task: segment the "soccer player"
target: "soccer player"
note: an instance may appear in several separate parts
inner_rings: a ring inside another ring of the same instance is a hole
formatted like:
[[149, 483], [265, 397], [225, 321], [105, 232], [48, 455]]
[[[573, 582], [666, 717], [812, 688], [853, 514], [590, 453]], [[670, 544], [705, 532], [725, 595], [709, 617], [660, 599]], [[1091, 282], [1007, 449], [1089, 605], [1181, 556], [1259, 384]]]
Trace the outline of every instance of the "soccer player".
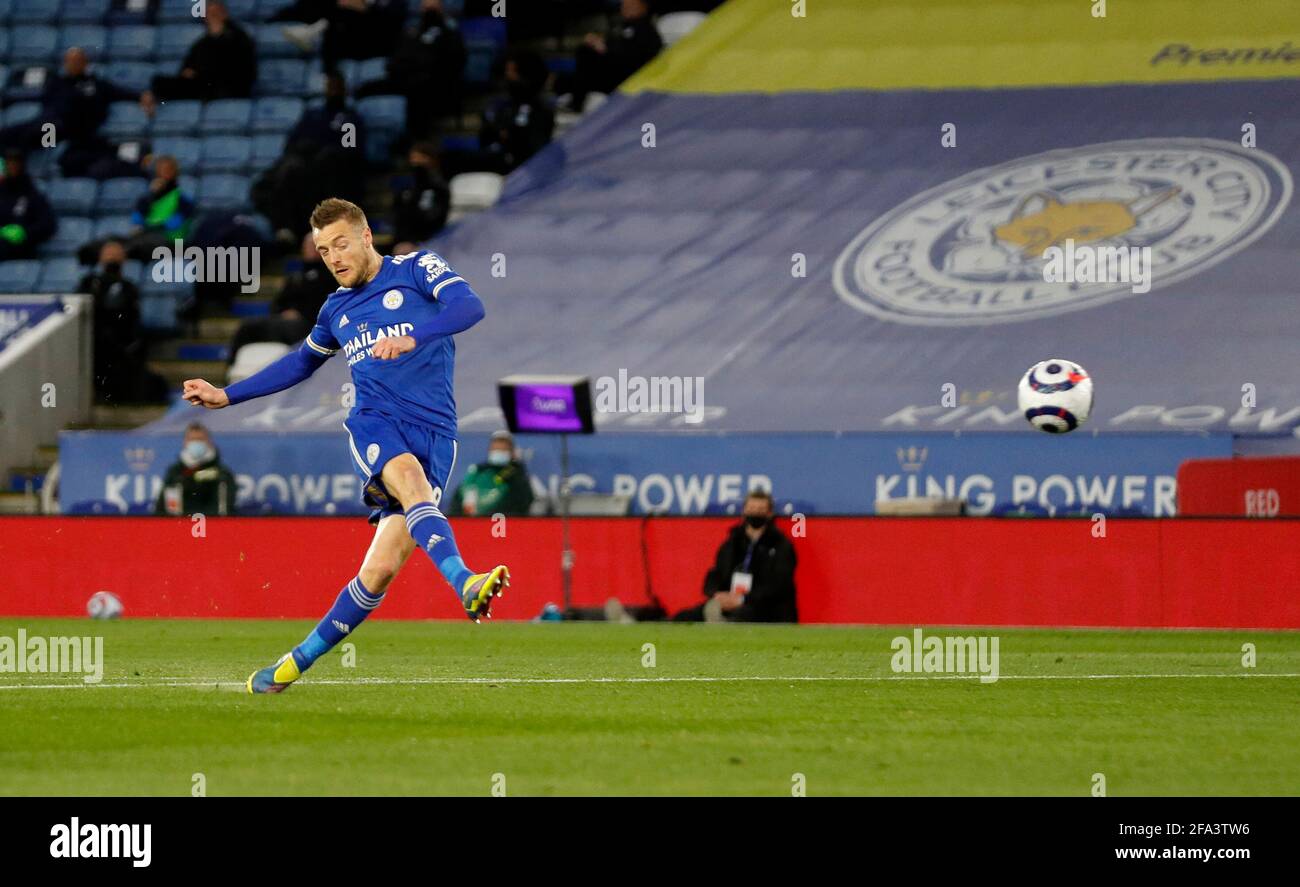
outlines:
[[283, 390], [306, 379], [340, 349], [350, 366], [357, 399], [344, 424], [355, 469], [362, 478], [363, 498], [378, 529], [356, 577], [349, 581], [319, 625], [291, 652], [251, 675], [246, 684], [250, 693], [279, 693], [300, 677], [317, 659], [351, 633], [381, 603], [386, 590], [416, 546], [425, 551], [455, 591], [470, 620], [490, 617], [491, 603], [509, 583], [508, 570], [500, 565], [485, 573], [473, 573], [461, 558], [450, 526], [438, 507], [457, 455], [457, 422], [453, 392], [454, 336], [483, 319], [485, 310], [474, 290], [440, 257], [429, 250], [382, 258], [374, 248], [372, 234], [362, 209], [347, 200], [332, 198], [317, 204], [310, 218], [314, 244], [340, 287], [323, 303], [316, 324], [300, 348], [248, 378], [221, 390], [200, 379], [184, 381], [183, 396], [192, 404], [215, 410]]

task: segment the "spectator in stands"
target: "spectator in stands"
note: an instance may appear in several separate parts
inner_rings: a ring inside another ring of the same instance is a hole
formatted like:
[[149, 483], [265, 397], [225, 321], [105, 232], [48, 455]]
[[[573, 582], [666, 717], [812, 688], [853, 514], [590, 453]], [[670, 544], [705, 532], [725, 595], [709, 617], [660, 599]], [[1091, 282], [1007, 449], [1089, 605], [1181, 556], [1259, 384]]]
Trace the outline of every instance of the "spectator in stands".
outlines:
[[199, 514], [208, 515], [226, 515], [235, 513], [236, 479], [231, 470], [220, 462], [219, 452], [208, 430], [201, 423], [193, 422], [187, 427], [179, 459], [167, 469], [154, 511], [161, 515]]
[[147, 109], [159, 100], [178, 99], [196, 99], [205, 101], [214, 99], [251, 97], [257, 74], [257, 62], [254, 41], [230, 16], [222, 0], [207, 0], [205, 19], [206, 33], [193, 44], [182, 62], [179, 76], [158, 75], [153, 78], [151, 91], [146, 93], [144, 99]]
[[441, 174], [436, 147], [428, 142], [416, 142], [408, 153], [409, 172], [393, 178], [391, 183], [394, 209], [394, 238], [400, 241], [422, 242], [443, 228], [449, 214], [450, 192], [448, 184]]
[[[141, 197], [131, 218], [133, 229], [122, 238], [130, 257], [144, 261], [151, 260], [154, 249], [160, 246], [171, 246], [176, 239], [183, 239], [187, 236], [195, 211], [194, 201], [180, 189], [179, 166], [175, 158], [169, 155], [159, 155], [154, 162], [154, 177], [146, 194]], [[77, 253], [82, 264], [92, 264], [105, 242], [101, 240], [84, 244]]]
[[650, 0], [621, 0], [621, 21], [607, 35], [587, 34], [575, 55], [576, 66], [573, 75], [561, 79], [556, 91], [560, 93], [559, 106], [581, 111], [590, 92], [611, 93], [635, 72], [656, 56], [662, 48], [662, 40], [652, 20]]
[[0, 129], [0, 146], [34, 150], [52, 145], [43, 143], [48, 123], [55, 128], [49, 132], [58, 143], [66, 146], [58, 161], [65, 176], [83, 176], [89, 165], [105, 154], [112, 154], [113, 149], [97, 132], [106, 119], [112, 102], [127, 100], [144, 102], [143, 94], [131, 92], [89, 72], [87, 55], [82, 48], [73, 47], [64, 52], [62, 74], [47, 81], [44, 89], [41, 112], [35, 120]]
[[677, 613], [673, 621], [798, 622], [794, 578], [796, 556], [792, 543], [773, 524], [773, 500], [768, 490], [756, 489], [750, 492], [744, 504], [743, 521], [732, 529], [718, 550], [714, 564], [705, 577], [703, 590], [707, 599], [703, 604]]
[[235, 334], [230, 347], [230, 359], [231, 363], [242, 345], [258, 342], [279, 342], [289, 345], [298, 345], [310, 331], [327, 296], [337, 288], [337, 284], [321, 259], [310, 233], [303, 237], [301, 254], [302, 266], [288, 275], [279, 293], [271, 304], [271, 316], [245, 319]]
[[504, 175], [510, 173], [551, 141], [554, 129], [554, 113], [542, 94], [549, 76], [545, 63], [536, 53], [528, 50], [514, 50], [508, 57], [505, 70], [507, 96], [492, 104], [484, 113], [477, 152], [446, 152], [442, 163], [450, 176], [467, 171], [490, 171]]
[[82, 278], [77, 290], [93, 297], [93, 370], [96, 399], [101, 402], [133, 402], [143, 399], [140, 381], [146, 377], [145, 358], [146, 345], [140, 323], [139, 292], [134, 283], [124, 278], [122, 270], [127, 257], [123, 244], [117, 240], [108, 240], [100, 249], [98, 266]]
[[534, 495], [526, 467], [516, 452], [512, 435], [507, 430], [500, 430], [491, 434], [486, 461], [469, 467], [465, 477], [455, 492], [449, 514], [454, 515], [528, 515]]
[[459, 106], [466, 52], [460, 33], [445, 20], [441, 0], [422, 0], [419, 24], [404, 32], [387, 60], [385, 77], [362, 84], [357, 91], [357, 97], [376, 95], [403, 95], [406, 99], [406, 137], [413, 140], [428, 137], [437, 117], [455, 112]]
[[38, 247], [53, 236], [57, 228], [57, 221], [51, 205], [26, 172], [25, 154], [15, 147], [4, 151], [3, 163], [0, 167], [0, 261], [34, 257]]
[[325, 71], [335, 72], [341, 59], [366, 59], [387, 55], [397, 42], [406, 12], [407, 0], [297, 0], [292, 4], [277, 12], [269, 21], [306, 23], [305, 26], [291, 26], [284, 29], [285, 36], [306, 52], [314, 54], [319, 46]]
[[326, 77], [325, 105], [307, 109], [287, 138], [285, 151], [280, 160], [255, 182], [251, 195], [255, 207], [270, 219], [280, 238], [292, 246], [307, 229], [310, 214], [317, 203], [329, 197], [359, 200], [363, 197], [365, 168], [364, 139], [364, 121], [347, 100], [346, 85], [341, 75], [333, 74]]

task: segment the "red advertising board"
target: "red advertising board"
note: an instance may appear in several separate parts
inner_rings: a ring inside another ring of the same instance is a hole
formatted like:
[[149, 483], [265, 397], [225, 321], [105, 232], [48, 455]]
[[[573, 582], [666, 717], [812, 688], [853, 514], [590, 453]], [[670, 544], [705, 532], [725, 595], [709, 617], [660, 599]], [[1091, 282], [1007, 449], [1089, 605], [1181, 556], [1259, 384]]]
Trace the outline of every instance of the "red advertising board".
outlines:
[[1257, 457], [1249, 458], [1188, 460], [1181, 465], [1177, 473], [1178, 513], [1183, 516], [1236, 516], [1269, 518], [1300, 515], [1300, 457]]

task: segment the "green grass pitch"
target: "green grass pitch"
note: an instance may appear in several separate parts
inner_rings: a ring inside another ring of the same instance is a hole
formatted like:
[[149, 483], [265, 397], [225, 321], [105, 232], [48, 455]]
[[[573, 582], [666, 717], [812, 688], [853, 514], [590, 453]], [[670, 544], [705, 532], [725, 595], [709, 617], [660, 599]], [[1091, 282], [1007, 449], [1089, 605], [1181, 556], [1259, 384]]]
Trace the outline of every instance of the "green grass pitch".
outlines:
[[[335, 650], [284, 695], [251, 697], [243, 693], [243, 679], [306, 635], [311, 623], [290, 621], [15, 620], [0, 620], [0, 637], [103, 635], [105, 666], [102, 684], [86, 687], [77, 674], [0, 674], [0, 794], [190, 794], [195, 774], [203, 774], [207, 794], [491, 794], [494, 786], [510, 795], [597, 794], [789, 795], [800, 773], [808, 795], [919, 794], [1090, 794], [1094, 773], [1104, 773], [1108, 795], [1294, 794], [1300, 791], [1300, 634], [1259, 632], [1119, 632], [1086, 630], [926, 629], [927, 634], [996, 635], [1000, 640], [1000, 680], [990, 685], [966, 678], [920, 679], [891, 671], [891, 640], [910, 628], [371, 622], [356, 634], [353, 668]], [[1242, 667], [1242, 645], [1255, 644], [1258, 666]], [[645, 667], [646, 644], [653, 644], [655, 666]]]

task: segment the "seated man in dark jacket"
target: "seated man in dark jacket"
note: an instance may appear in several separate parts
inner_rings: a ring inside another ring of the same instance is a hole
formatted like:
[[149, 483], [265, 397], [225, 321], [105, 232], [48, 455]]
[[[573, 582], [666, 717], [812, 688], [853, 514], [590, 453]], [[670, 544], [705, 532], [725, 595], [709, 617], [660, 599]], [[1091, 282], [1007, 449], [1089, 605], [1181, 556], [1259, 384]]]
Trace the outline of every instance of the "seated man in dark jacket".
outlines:
[[186, 429], [179, 459], [168, 468], [155, 507], [155, 513], [161, 515], [227, 515], [235, 513], [236, 479], [232, 471], [220, 462], [220, 455], [208, 430], [201, 423], [193, 422]]
[[387, 61], [385, 78], [364, 83], [357, 91], [357, 97], [376, 95], [403, 95], [406, 99], [406, 137], [412, 140], [429, 136], [437, 116], [454, 113], [459, 105], [466, 53], [460, 32], [443, 17], [442, 0], [422, 0], [420, 21], [401, 35]]
[[485, 110], [479, 136], [479, 148], [473, 151], [445, 153], [441, 161], [448, 176], [470, 171], [488, 171], [506, 175], [521, 165], [551, 141], [554, 129], [554, 113], [543, 93], [549, 75], [545, 63], [537, 53], [525, 49], [512, 51], [505, 65], [506, 97], [493, 103]]
[[409, 172], [394, 177], [391, 181], [393, 198], [394, 236], [396, 241], [421, 242], [442, 229], [448, 217], [450, 204], [450, 188], [440, 171], [437, 147], [428, 142], [416, 142], [408, 153]]
[[561, 104], [582, 111], [588, 92], [611, 93], [629, 77], [657, 55], [662, 48], [662, 39], [651, 17], [650, 0], [621, 0], [621, 22], [606, 35], [587, 34], [575, 55], [575, 70], [572, 76], [563, 80], [555, 92], [569, 95], [567, 100], [561, 95]]
[[65, 176], [84, 176], [90, 165], [103, 156], [112, 154], [113, 149], [97, 132], [107, 118], [110, 104], [121, 100], [143, 101], [142, 95], [119, 87], [88, 71], [89, 63], [86, 53], [80, 47], [71, 47], [65, 52], [60, 76], [49, 79], [44, 88], [41, 113], [32, 121], [0, 129], [0, 146], [34, 150], [52, 145], [42, 143], [48, 123], [55, 127], [48, 134], [66, 148], [58, 161]]
[[146, 107], [155, 100], [184, 99], [211, 100], [215, 99], [251, 97], [257, 74], [257, 61], [254, 41], [239, 25], [232, 21], [222, 0], [207, 0], [204, 21], [207, 32], [191, 46], [181, 65], [179, 76], [154, 76], [151, 92], [145, 94]]
[[35, 257], [37, 247], [53, 236], [57, 228], [57, 220], [49, 202], [26, 172], [25, 156], [21, 150], [7, 149], [0, 167], [0, 261]]
[[774, 526], [772, 496], [766, 490], [757, 489], [750, 492], [744, 504], [744, 521], [732, 529], [718, 550], [715, 563], [705, 577], [704, 593], [708, 600], [701, 605], [676, 613], [673, 621], [798, 622], [794, 578], [796, 557], [792, 542]]

